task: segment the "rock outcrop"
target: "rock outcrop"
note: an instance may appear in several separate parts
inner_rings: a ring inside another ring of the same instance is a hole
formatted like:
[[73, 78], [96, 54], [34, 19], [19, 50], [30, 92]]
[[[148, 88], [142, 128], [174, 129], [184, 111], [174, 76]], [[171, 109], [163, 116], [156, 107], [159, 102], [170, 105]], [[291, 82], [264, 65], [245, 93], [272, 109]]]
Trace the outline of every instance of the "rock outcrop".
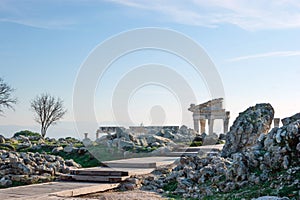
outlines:
[[261, 134], [265, 134], [269, 131], [272, 121], [274, 117], [274, 111], [273, 107], [269, 104], [258, 104], [253, 107], [248, 108], [247, 110], [239, 114], [238, 118], [234, 122], [226, 136], [226, 142], [224, 147], [222, 151], [222, 157], [228, 157], [235, 153], [244, 151], [250, 146], [254, 145], [257, 139]]

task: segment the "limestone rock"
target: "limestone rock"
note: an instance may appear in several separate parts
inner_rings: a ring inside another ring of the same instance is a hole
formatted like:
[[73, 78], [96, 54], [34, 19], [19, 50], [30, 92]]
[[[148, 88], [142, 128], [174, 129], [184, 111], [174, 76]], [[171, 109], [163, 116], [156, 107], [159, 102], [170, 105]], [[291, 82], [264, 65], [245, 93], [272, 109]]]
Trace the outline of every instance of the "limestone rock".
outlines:
[[12, 185], [12, 181], [7, 177], [2, 177], [0, 180], [0, 185], [4, 187], [8, 187]]
[[58, 147], [56, 147], [52, 149], [52, 153], [55, 154], [59, 153], [59, 152], [64, 150], [64, 148], [60, 146]]
[[270, 128], [274, 115], [274, 111], [273, 107], [269, 104], [258, 104], [253, 107], [248, 108], [247, 110], [239, 114], [239, 115], [233, 124], [226, 136], [226, 142], [223, 148], [222, 152], [222, 156], [228, 157], [235, 153], [243, 151], [248, 147], [256, 144], [258, 138], [261, 133], [266, 134]]
[[119, 140], [118, 145], [119, 149], [127, 150], [135, 148], [134, 147], [134, 143], [130, 141]]
[[66, 160], [65, 163], [67, 166], [73, 167], [80, 168], [81, 166], [75, 162], [74, 161], [73, 159], [68, 159], [70, 160]]
[[78, 149], [79, 148], [73, 147], [72, 143], [71, 145], [64, 147], [63, 151], [67, 153], [69, 153], [76, 152]]
[[25, 142], [17, 145], [17, 150], [27, 149], [28, 148], [32, 147], [32, 145], [30, 141], [29, 142]]

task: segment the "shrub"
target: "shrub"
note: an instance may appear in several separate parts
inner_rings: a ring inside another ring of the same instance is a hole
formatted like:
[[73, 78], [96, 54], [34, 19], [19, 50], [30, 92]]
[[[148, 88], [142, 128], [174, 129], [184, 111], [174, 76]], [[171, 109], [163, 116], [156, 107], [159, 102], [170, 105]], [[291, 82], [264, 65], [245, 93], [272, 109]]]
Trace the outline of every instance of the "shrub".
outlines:
[[24, 136], [28, 137], [31, 136], [36, 137], [40, 137], [42, 136], [38, 133], [33, 132], [28, 130], [22, 130], [24, 131], [20, 131], [16, 133], [15, 133], [13, 137], [17, 137], [21, 135]]

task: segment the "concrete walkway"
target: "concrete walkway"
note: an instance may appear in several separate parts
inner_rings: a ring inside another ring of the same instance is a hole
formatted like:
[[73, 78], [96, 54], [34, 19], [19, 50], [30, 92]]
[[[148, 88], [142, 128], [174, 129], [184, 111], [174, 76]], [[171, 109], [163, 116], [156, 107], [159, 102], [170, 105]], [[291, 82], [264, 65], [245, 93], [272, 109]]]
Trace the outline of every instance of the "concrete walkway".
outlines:
[[117, 188], [118, 184], [95, 183], [77, 182], [51, 182], [49, 183], [37, 184], [25, 186], [14, 187], [0, 190], [0, 199], [7, 200], [5, 199], [14, 200], [35, 200], [39, 199], [43, 200], [54, 199], [64, 199], [62, 197], [69, 197], [76, 196], [98, 192], [106, 191], [107, 190]]
[[172, 164], [177, 158], [175, 157], [142, 157], [140, 158], [134, 158], [118, 160], [113, 161], [101, 162], [105, 165], [112, 168], [118, 168], [122, 167], [127, 168], [155, 168], [164, 165]]

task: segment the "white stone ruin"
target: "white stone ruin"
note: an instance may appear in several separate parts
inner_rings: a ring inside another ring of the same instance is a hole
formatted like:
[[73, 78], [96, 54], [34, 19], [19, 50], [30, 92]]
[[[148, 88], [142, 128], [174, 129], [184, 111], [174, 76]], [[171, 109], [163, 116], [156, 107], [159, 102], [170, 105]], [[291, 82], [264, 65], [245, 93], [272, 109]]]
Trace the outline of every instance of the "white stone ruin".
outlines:
[[208, 133], [211, 134], [215, 131], [213, 130], [214, 124], [214, 120], [217, 119], [222, 119], [223, 121], [223, 129], [224, 133], [227, 133], [229, 124], [230, 112], [223, 109], [223, 98], [217, 98], [219, 99], [214, 99], [204, 103], [198, 105], [192, 104], [190, 106], [189, 111], [193, 112], [194, 130], [198, 132], [199, 133], [205, 133], [206, 120], [208, 120], [209, 129]]

